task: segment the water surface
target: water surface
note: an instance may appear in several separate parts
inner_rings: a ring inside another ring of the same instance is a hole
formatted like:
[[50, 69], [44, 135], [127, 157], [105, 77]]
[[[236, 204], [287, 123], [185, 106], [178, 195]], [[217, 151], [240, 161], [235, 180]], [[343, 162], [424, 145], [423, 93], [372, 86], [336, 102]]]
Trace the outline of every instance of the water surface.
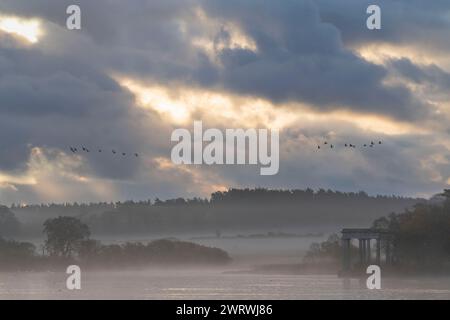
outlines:
[[383, 279], [381, 290], [369, 290], [364, 287], [364, 283], [356, 279], [352, 280], [349, 287], [344, 284], [343, 280], [333, 275], [275, 275], [235, 274], [225, 273], [220, 269], [204, 270], [174, 270], [107, 271], [83, 272], [82, 277], [82, 289], [78, 291], [70, 291], [65, 288], [66, 275], [62, 272], [0, 273], [0, 299], [184, 299], [450, 299], [450, 277], [442, 278], [396, 279]]

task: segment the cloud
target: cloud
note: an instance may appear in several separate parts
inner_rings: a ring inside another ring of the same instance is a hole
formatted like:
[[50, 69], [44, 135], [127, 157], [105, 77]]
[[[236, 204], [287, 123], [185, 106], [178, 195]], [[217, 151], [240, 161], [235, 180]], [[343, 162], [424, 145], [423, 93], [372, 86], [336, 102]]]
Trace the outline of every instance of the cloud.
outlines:
[[[449, 12], [450, 14], [450, 3], [445, 0], [437, 0], [432, 2], [425, 0], [400, 0], [396, 1], [384, 0], [379, 0], [375, 2], [368, 0], [347, 0], [342, 2], [338, 2], [331, 0], [315, 0], [318, 6], [323, 20], [332, 24], [338, 28], [341, 32], [343, 40], [347, 44], [361, 44], [377, 42], [385, 43], [383, 42], [421, 46], [427, 44], [434, 50], [442, 50], [446, 51], [449, 49], [448, 36], [448, 29], [450, 25]], [[366, 12], [367, 7], [372, 4], [377, 4], [382, 9], [382, 30], [375, 32], [371, 31], [364, 27], [368, 16]]]
[[448, 93], [450, 89], [450, 74], [436, 65], [420, 65], [413, 63], [410, 59], [402, 58], [403, 59], [391, 60], [389, 65], [397, 71], [399, 75], [418, 85], [424, 85], [428, 86], [428, 90], [430, 90], [435, 94], [444, 93], [448, 98]]
[[[31, 1], [3, 0], [0, 4], [0, 13], [22, 22], [39, 21], [39, 36], [33, 45], [10, 32], [0, 31], [0, 185], [3, 202], [13, 201], [22, 202], [142, 198], [187, 195], [206, 195], [212, 188], [229, 186], [312, 187], [363, 189], [371, 192], [413, 194], [438, 192], [450, 176], [445, 164], [449, 157], [450, 143], [447, 130], [449, 73], [443, 62], [428, 54], [422, 59], [418, 54], [421, 47], [440, 56], [448, 56], [449, 1], [381, 1], [383, 12], [383, 29], [378, 33], [365, 30], [366, 1], [294, 0], [283, 1], [191, 0], [77, 1], [82, 9], [82, 31], [68, 31], [65, 27], [65, 9], [72, 1], [39, 0]], [[270, 179], [259, 176], [257, 168], [239, 166], [178, 168], [166, 164], [170, 151], [170, 132], [177, 126], [190, 127], [193, 119], [202, 120], [208, 127], [282, 127], [282, 158], [280, 174]], [[350, 140], [360, 144], [378, 138], [387, 142], [377, 153], [360, 151], [354, 152], [316, 153], [317, 145], [325, 138], [340, 144]], [[143, 155], [133, 160], [97, 154], [72, 155], [67, 147], [80, 145]], [[37, 159], [32, 150], [39, 150], [46, 160], [30, 174], [30, 159]], [[39, 178], [38, 170], [46, 173]]]
[[38, 42], [38, 40], [41, 34], [40, 26], [40, 22], [35, 20], [26, 20], [24, 21], [20, 19], [12, 17], [4, 17], [0, 16], [0, 30], [4, 32], [13, 34], [23, 38], [29, 42], [34, 43]]
[[22, 203], [31, 201], [42, 202], [51, 202], [57, 199], [75, 200], [88, 199], [108, 199], [112, 196], [116, 196], [114, 184], [110, 181], [89, 177], [89, 167], [82, 157], [75, 157], [55, 149], [46, 149], [35, 147], [29, 150], [30, 154], [26, 164], [26, 169], [20, 171], [19, 175], [6, 175], [0, 174], [0, 184], [10, 187], [2, 191], [0, 197], [0, 201], [14, 201], [18, 203]]
[[[403, 86], [388, 86], [383, 83], [387, 74], [384, 67], [367, 62], [345, 48], [341, 40], [341, 31], [336, 27], [322, 21], [320, 8], [310, 1], [304, 0], [276, 2], [242, 1], [147, 1], [124, 3], [114, 2], [103, 5], [89, 1], [81, 1], [85, 24], [82, 34], [97, 44], [93, 49], [86, 48], [84, 55], [104, 68], [146, 79], [153, 79], [165, 85], [180, 83], [228, 90], [238, 94], [264, 97], [276, 103], [290, 101], [313, 104], [318, 110], [347, 109], [370, 113], [382, 113], [392, 117], [413, 120], [426, 116], [429, 106]], [[31, 6], [36, 14], [41, 13], [52, 22], [62, 24], [61, 13], [43, 8], [44, 1], [38, 1]], [[30, 14], [30, 6], [17, 6], [8, 1], [4, 7]]]
[[268, 98], [276, 102], [291, 100], [313, 104], [318, 110], [348, 109], [360, 112], [383, 114], [397, 118], [413, 120], [426, 116], [428, 110], [426, 103], [413, 95], [406, 87], [385, 85], [384, 81], [388, 72], [383, 66], [372, 64], [362, 59], [344, 47], [340, 37], [340, 29], [321, 20], [319, 8], [309, 1], [260, 2], [256, 1], [216, 1], [207, 1], [206, 11], [214, 17], [230, 19], [238, 25], [255, 41], [258, 52], [240, 49], [226, 49], [219, 53], [225, 67], [220, 74], [224, 86], [234, 91]]

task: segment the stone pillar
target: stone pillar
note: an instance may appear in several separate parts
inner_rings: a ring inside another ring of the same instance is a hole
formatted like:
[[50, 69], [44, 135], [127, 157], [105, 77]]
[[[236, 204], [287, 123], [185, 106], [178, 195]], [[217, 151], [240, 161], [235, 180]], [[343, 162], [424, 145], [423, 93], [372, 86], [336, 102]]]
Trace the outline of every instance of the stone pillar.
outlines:
[[388, 266], [391, 262], [390, 244], [390, 240], [386, 240], [386, 263]]
[[379, 267], [381, 264], [381, 240], [382, 239], [378, 238], [376, 240], [376, 263]]
[[362, 266], [364, 263], [364, 241], [363, 239], [359, 239], [359, 248], [360, 262]]
[[364, 265], [365, 265], [367, 257], [367, 246], [366, 239], [363, 239], [363, 261]]
[[366, 261], [369, 265], [371, 262], [371, 242], [370, 244], [371, 239], [367, 239], [366, 241], [367, 247], [367, 259]]
[[342, 240], [343, 254], [343, 271], [349, 271], [350, 269], [350, 260], [351, 258], [350, 253], [351, 255], [350, 250], [351, 246], [350, 245], [350, 239], [344, 239]]

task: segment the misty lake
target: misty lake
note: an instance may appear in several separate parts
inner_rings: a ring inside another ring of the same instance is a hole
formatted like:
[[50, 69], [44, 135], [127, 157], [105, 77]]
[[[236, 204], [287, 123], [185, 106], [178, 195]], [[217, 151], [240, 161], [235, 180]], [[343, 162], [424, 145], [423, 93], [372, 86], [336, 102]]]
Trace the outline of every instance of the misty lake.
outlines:
[[[234, 273], [234, 271], [251, 270], [255, 266], [274, 263], [299, 263], [312, 242], [322, 242], [327, 236], [288, 238], [212, 238], [204, 237], [196, 238], [192, 235], [177, 235], [180, 239], [204, 245], [221, 248], [229, 252], [233, 259], [233, 263], [225, 267], [209, 268], [177, 268], [113, 271], [82, 271], [81, 291], [70, 291], [66, 289], [66, 277], [65, 270], [58, 272], [0, 272], [0, 299], [180, 299], [338, 299], [450, 299], [450, 277], [407, 279], [394, 279], [382, 278], [382, 290], [368, 290], [365, 286], [365, 279], [361, 282], [357, 279], [352, 279], [349, 285], [335, 275], [303, 275]], [[138, 241], [147, 242], [155, 239], [146, 237], [140, 238], [132, 237], [118, 241], [112, 238], [102, 238], [103, 243], [122, 243], [126, 241]]]
[[227, 273], [222, 269], [197, 269], [183, 270], [172, 269], [168, 270], [159, 270], [84, 272], [82, 276], [82, 289], [77, 291], [70, 291], [66, 289], [65, 284], [66, 275], [62, 272], [24, 273], [0, 273], [0, 299], [156, 299], [160, 300], [165, 299], [450, 299], [450, 277], [442, 278], [398, 279], [383, 279], [381, 290], [367, 290], [358, 279], [352, 279], [350, 285], [345, 285], [343, 280], [333, 275], [275, 275], [233, 274]]

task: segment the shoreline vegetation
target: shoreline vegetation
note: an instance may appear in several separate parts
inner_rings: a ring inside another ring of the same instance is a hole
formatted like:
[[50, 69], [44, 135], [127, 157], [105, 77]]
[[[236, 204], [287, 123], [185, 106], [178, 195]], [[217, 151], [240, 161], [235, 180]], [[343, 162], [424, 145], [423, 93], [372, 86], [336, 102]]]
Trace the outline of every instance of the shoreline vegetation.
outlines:
[[0, 271], [48, 271], [63, 266], [74, 264], [84, 268], [93, 269], [98, 268], [111, 269], [155, 267], [161, 266], [165, 267], [180, 266], [218, 266], [227, 264], [232, 261], [227, 252], [218, 248], [213, 248], [193, 243], [171, 239], [162, 239], [151, 241], [147, 243], [137, 242], [127, 242], [123, 244], [114, 244], [106, 245], [97, 240], [90, 239], [90, 231], [87, 225], [83, 224], [79, 219], [71, 217], [59, 217], [47, 220], [44, 224], [45, 243], [42, 249], [42, 253], [38, 253], [35, 245], [27, 242], [22, 242], [0, 238]]
[[206, 266], [211, 267], [228, 265], [232, 260], [228, 253], [221, 249], [213, 248], [179, 240], [163, 239], [152, 241], [147, 243], [135, 242], [130, 242], [120, 245], [104, 245], [95, 240], [87, 240], [84, 244], [79, 255], [67, 257], [42, 254], [37, 254], [34, 245], [26, 242], [19, 242], [11, 240], [0, 239], [0, 271], [52, 271], [74, 264], [89, 270], [102, 269], [112, 270], [169, 267], [193, 267]]

